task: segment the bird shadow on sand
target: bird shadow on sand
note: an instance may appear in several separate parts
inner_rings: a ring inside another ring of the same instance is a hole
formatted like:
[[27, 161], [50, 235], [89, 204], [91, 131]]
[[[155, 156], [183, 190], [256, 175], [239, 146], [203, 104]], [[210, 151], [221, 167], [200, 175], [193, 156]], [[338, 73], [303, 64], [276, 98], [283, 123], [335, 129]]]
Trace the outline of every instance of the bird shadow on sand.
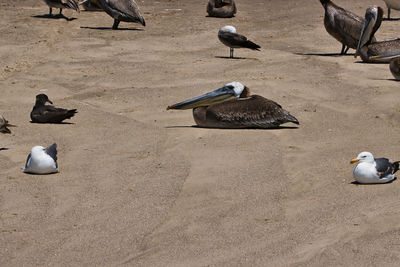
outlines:
[[382, 79], [374, 78], [370, 78], [370, 80], [381, 81], [390, 81], [399, 82], [400, 80], [392, 79], [394, 78], [390, 79]]
[[[379, 185], [383, 184], [381, 183], [365, 184], [360, 183], [356, 181], [354, 181], [349, 184], [358, 185], [356, 186], [360, 185], [362, 186], [375, 185]], [[398, 179], [397, 178], [396, 176], [394, 179], [386, 183], [382, 183], [384, 184], [390, 184]]]
[[0, 151], [5, 150], [9, 150], [9, 148], [1, 147], [0, 146]]
[[111, 27], [94, 27], [84, 26], [79, 27], [82, 29], [100, 30], [104, 30], [119, 31], [144, 31], [143, 29], [139, 28], [120, 28], [114, 29]]
[[294, 53], [295, 55], [310, 56], [317, 56], [328, 57], [332, 57], [349, 56], [354, 56], [354, 53], [341, 54], [339, 53]]
[[362, 64], [386, 64], [387, 66], [388, 62], [365, 62], [361, 60], [358, 60], [353, 63]]
[[33, 16], [31, 17], [37, 18], [54, 19], [65, 19], [67, 21], [72, 21], [78, 18], [72, 18], [74, 17], [70, 18], [63, 16], [65, 15], [60, 14], [54, 15], [46, 14], [44, 15], [39, 15]]
[[252, 58], [240, 57], [236, 57], [220, 56], [215, 56], [215, 58], [227, 59], [236, 60], [234, 59], [239, 60], [249, 59], [252, 60], [259, 60], [256, 58]]
[[274, 128], [233, 128], [215, 128], [201, 127], [197, 125], [192, 125], [190, 126], [167, 126], [164, 128], [169, 129], [173, 129], [178, 128], [176, 129], [183, 128], [193, 128], [202, 129], [221, 130], [230, 130], [234, 131], [241, 130], [272, 130], [291, 129], [297, 129], [300, 127], [292, 126], [281, 126]]
[[62, 124], [67, 125], [73, 125], [76, 123], [70, 122], [62, 122], [54, 123], [56, 122], [52, 123], [49, 122], [45, 123], [39, 123], [30, 121], [30, 123], [35, 124], [54, 124], [58, 125]]
[[383, 18], [383, 21], [400, 21], [400, 18], [389, 18], [391, 19], [387, 18]]

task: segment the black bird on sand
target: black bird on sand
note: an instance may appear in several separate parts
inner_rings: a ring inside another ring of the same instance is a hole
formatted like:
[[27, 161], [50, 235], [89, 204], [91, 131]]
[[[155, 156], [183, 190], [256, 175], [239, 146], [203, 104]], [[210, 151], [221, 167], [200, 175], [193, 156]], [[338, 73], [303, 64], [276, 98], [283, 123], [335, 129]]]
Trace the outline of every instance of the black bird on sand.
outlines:
[[37, 123], [61, 123], [64, 119], [69, 119], [74, 116], [77, 111], [76, 109], [70, 109], [70, 110], [62, 108], [57, 108], [51, 105], [46, 105], [46, 102], [53, 104], [49, 99], [47, 95], [43, 94], [36, 95], [36, 101], [32, 111], [30, 115], [32, 122]]

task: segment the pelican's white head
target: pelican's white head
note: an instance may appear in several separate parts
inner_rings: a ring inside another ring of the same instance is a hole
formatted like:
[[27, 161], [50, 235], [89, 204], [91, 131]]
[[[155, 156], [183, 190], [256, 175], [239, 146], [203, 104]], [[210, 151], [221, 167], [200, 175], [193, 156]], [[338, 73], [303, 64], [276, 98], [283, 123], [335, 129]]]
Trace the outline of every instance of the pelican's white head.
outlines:
[[370, 163], [374, 163], [375, 160], [373, 156], [370, 152], [362, 152], [357, 156], [358, 157], [351, 160], [351, 163], [362, 162]]
[[236, 33], [236, 31], [235, 27], [227, 25], [228, 26], [225, 26], [221, 28], [220, 28], [219, 32], [225, 32]]
[[225, 84], [224, 87], [232, 87], [234, 88], [230, 88], [234, 91], [235, 94], [235, 97], [239, 98], [243, 91], [245, 87], [244, 85], [239, 82], [230, 82], [232, 83]]

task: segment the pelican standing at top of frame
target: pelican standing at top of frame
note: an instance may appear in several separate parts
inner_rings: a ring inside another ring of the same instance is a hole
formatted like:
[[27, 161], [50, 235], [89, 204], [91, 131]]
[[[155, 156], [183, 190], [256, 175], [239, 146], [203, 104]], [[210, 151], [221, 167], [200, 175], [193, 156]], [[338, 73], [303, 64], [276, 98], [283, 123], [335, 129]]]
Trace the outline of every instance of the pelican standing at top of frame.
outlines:
[[387, 158], [374, 158], [370, 152], [361, 152], [358, 156], [350, 161], [351, 164], [358, 163], [353, 172], [353, 175], [356, 181], [363, 184], [368, 184], [385, 183], [393, 181], [395, 178], [394, 174], [399, 170], [399, 161], [394, 162], [390, 162]]
[[114, 30], [118, 29], [119, 24], [121, 21], [128, 22], [133, 22], [143, 24], [141, 25], [146, 26], [145, 20], [141, 14], [139, 7], [134, 0], [99, 0], [98, 3], [107, 14], [114, 18], [114, 23], [112, 27], [113, 31]]
[[[346, 54], [350, 47], [351, 48], [356, 49], [360, 36], [364, 21], [364, 18], [353, 13], [343, 8], [338, 6], [330, 0], [319, 0], [323, 6], [325, 11], [324, 18], [324, 25], [327, 32], [338, 41], [342, 44], [342, 48], [340, 54], [342, 55]], [[375, 37], [374, 39], [371, 41], [375, 41]]]
[[80, 12], [79, 8], [79, 4], [77, 0], [44, 0], [44, 1], [49, 7], [49, 15], [52, 16], [52, 8], [58, 8], [60, 9], [59, 13], [60, 17], [62, 14], [62, 10], [63, 8], [72, 9], [78, 12]]
[[54, 173], [58, 172], [57, 155], [57, 144], [54, 144], [46, 148], [39, 146], [35, 146], [31, 149], [31, 153], [28, 156], [26, 161], [25, 168], [22, 168], [22, 171], [26, 173], [37, 174], [47, 174]]
[[218, 37], [221, 42], [225, 45], [229, 47], [230, 47], [230, 58], [233, 58], [233, 54], [234, 48], [246, 48], [259, 51], [261, 47], [253, 42], [249, 40], [244, 36], [237, 33], [235, 27], [231, 26], [228, 25], [221, 28], [220, 29], [218, 33]]
[[400, 10], [400, 0], [382, 0], [385, 2], [388, 9], [388, 13], [387, 16], [389, 20], [390, 18], [391, 9], [398, 10]]

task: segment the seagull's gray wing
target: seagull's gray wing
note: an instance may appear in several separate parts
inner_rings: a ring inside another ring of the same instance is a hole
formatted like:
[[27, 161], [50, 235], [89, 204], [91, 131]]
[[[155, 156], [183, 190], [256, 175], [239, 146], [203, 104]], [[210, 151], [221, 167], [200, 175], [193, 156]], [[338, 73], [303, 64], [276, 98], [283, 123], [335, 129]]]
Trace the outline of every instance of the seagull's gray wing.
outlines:
[[393, 173], [392, 163], [386, 158], [377, 158], [376, 160], [375, 158], [377, 173], [378, 175], [381, 179]]
[[28, 168], [28, 164], [31, 158], [31, 153], [29, 153], [29, 154], [26, 161], [25, 168], [25, 169]]
[[57, 169], [58, 168], [57, 161], [57, 144], [55, 143], [50, 146], [46, 148], [46, 153], [50, 156], [52, 157], [56, 164]]

